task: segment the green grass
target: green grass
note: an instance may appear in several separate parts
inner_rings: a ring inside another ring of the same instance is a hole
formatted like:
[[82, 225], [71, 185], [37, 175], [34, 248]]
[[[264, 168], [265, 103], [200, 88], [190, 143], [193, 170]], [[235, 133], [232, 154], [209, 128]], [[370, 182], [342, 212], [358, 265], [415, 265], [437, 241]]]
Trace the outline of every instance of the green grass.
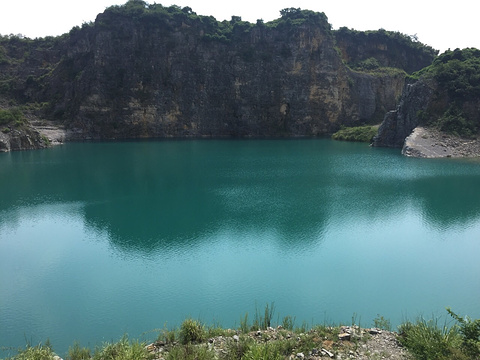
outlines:
[[341, 129], [332, 135], [332, 139], [337, 140], [345, 141], [366, 142], [370, 143], [373, 139], [373, 137], [377, 135], [378, 130], [378, 126], [374, 126], [364, 125], [366, 126], [352, 127], [346, 127]]
[[0, 125], [5, 125], [10, 123], [15, 122], [16, 125], [20, 125], [24, 123], [25, 119], [23, 113], [17, 108], [12, 108], [14, 109], [3, 110], [5, 109], [0, 109]]
[[55, 355], [51, 347], [48, 344], [44, 345], [40, 344], [36, 346], [27, 345], [25, 349], [19, 350], [17, 355], [11, 359], [20, 360], [53, 360]]
[[145, 348], [145, 344], [137, 341], [139, 340], [129, 341], [128, 336], [124, 336], [121, 340], [115, 343], [106, 343], [100, 348], [96, 350], [92, 358], [94, 360], [146, 360], [154, 358]]
[[445, 323], [441, 326], [436, 319], [425, 320], [424, 318], [420, 318], [413, 322], [407, 321], [399, 327], [400, 339], [400, 343], [408, 349], [413, 355], [416, 360], [449, 360], [477, 359], [468, 356], [461, 351], [462, 340], [460, 335], [456, 326], [449, 326]]
[[179, 334], [180, 342], [185, 345], [192, 343], [200, 343], [206, 339], [206, 332], [205, 327], [200, 321], [189, 318], [184, 321], [181, 325]]
[[[337, 338], [341, 327], [321, 325], [309, 327], [305, 323], [300, 327], [294, 329], [294, 318], [287, 316], [282, 319], [282, 325], [275, 330], [267, 328], [275, 325], [271, 323], [274, 312], [274, 303], [266, 305], [262, 315], [256, 310], [256, 322], [267, 329], [261, 332], [248, 325], [248, 314], [241, 319], [240, 329], [235, 330], [225, 329], [218, 325], [208, 327], [200, 321], [189, 318], [184, 321], [179, 328], [168, 330], [165, 326], [158, 338], [163, 344], [163, 358], [170, 360], [182, 359], [201, 360], [227, 360], [286, 359], [298, 353], [304, 353], [306, 357], [313, 349], [320, 349], [328, 343], [331, 352], [338, 355], [355, 349], [369, 339], [369, 335], [362, 335], [346, 344]], [[447, 308], [447, 311], [452, 319], [451, 323], [443, 322], [433, 319], [418, 318], [415, 322], [405, 321], [398, 329], [400, 342], [416, 360], [480, 360], [480, 319], [474, 320], [467, 317], [462, 317]], [[154, 359], [154, 355], [148, 352], [146, 344], [124, 336], [117, 342], [105, 343], [92, 353], [90, 349], [82, 347], [77, 343], [70, 347], [64, 360], [145, 360]], [[58, 360], [48, 340], [45, 344], [34, 346], [28, 345], [9, 360]], [[387, 330], [391, 329], [390, 321], [379, 315], [372, 321], [375, 327]], [[223, 338], [224, 344], [220, 352], [215, 352], [211, 342]], [[352, 319], [352, 327], [357, 328], [353, 323], [356, 319], [355, 313]]]

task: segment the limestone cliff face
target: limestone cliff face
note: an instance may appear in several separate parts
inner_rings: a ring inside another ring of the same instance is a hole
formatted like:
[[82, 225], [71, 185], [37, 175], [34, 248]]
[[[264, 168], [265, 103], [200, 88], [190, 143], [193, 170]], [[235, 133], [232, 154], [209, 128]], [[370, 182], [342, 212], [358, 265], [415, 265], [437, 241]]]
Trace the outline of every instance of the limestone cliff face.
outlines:
[[[480, 132], [480, 50], [472, 48], [448, 50], [436, 58], [432, 65], [422, 70], [418, 79], [415, 83], [407, 85], [397, 109], [388, 113], [378, 131], [378, 135], [374, 140], [374, 145], [380, 146], [403, 147], [405, 138], [418, 126], [430, 128], [429, 132], [438, 131], [447, 136], [455, 136], [465, 139], [477, 139]], [[477, 151], [467, 150], [460, 152], [455, 149], [450, 149], [450, 155], [463, 154], [470, 154]]]
[[415, 128], [421, 123], [420, 115], [428, 108], [432, 100], [432, 96], [434, 91], [434, 85], [430, 82], [422, 80], [414, 83], [406, 85], [399, 105], [396, 110], [393, 110], [387, 113], [378, 131], [378, 135], [374, 139], [373, 146], [393, 147], [402, 148], [406, 137], [410, 135]]
[[292, 9], [275, 22], [250, 24], [234, 18], [229, 22], [220, 23], [211, 17], [196, 16], [190, 9], [173, 9], [131, 0], [124, 6], [110, 8], [98, 16], [94, 24], [74, 29], [42, 53], [44, 58], [32, 77], [22, 75], [24, 70], [17, 70], [17, 78], [25, 78], [16, 85], [15, 99], [20, 102], [43, 104], [39, 109], [46, 118], [55, 120], [74, 130], [72, 137], [88, 138], [185, 137], [222, 136], [310, 136], [330, 133], [345, 125], [379, 123], [386, 112], [395, 108], [404, 85], [405, 73], [401, 71], [368, 73], [355, 71], [346, 65], [345, 52], [339, 51], [336, 39], [324, 14]]
[[437, 51], [416, 41], [410, 37], [397, 32], [387, 31], [383, 29], [376, 31], [357, 31], [343, 27], [334, 32], [337, 45], [345, 62], [353, 67], [371, 66], [375, 64], [379, 66], [404, 69], [408, 74], [419, 70], [431, 64], [433, 57], [437, 55]]
[[3, 131], [0, 131], [0, 152], [5, 152], [23, 150], [32, 150], [36, 149], [45, 148], [48, 146], [48, 140], [41, 136], [39, 132], [34, 129], [30, 127], [22, 126], [23, 127], [10, 129], [11, 128], [4, 128]]

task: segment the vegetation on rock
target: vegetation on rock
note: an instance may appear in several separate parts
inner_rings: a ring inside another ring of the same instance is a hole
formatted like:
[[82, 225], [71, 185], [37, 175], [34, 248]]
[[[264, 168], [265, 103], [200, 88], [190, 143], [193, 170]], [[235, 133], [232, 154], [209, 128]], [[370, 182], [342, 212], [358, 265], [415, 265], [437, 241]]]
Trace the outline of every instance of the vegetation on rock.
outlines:
[[[329, 134], [341, 126], [356, 123], [374, 124], [382, 120], [384, 112], [394, 107], [407, 74], [431, 63], [435, 55], [428, 47], [403, 36], [381, 30], [362, 37], [361, 32], [333, 31], [325, 14], [297, 8], [287, 8], [280, 11], [280, 17], [274, 21], [249, 23], [236, 16], [224, 21], [217, 21], [214, 17], [198, 15], [189, 7], [166, 6], [131, 0], [122, 5], [109, 7], [92, 22], [75, 27], [67, 34], [35, 40], [14, 36], [0, 36], [0, 101], [16, 107], [43, 104], [34, 109], [35, 116], [63, 125], [78, 138], [104, 138], [241, 136], [313, 136]], [[388, 47], [389, 51], [372, 51]], [[357, 37], [365, 39], [356, 44]]]
[[446, 322], [441, 326], [436, 319], [426, 320], [422, 318], [417, 319], [416, 322], [406, 322], [399, 327], [400, 341], [414, 356], [417, 360], [474, 360], [479, 359], [480, 353], [480, 319], [472, 320], [467, 317], [463, 318], [454, 313], [451, 309], [447, 308], [448, 312], [456, 322], [453, 326], [449, 326]]
[[[292, 328], [286, 328], [282, 325], [275, 327], [258, 328], [255, 321], [250, 325], [247, 321], [237, 330], [205, 325], [198, 320], [186, 319], [179, 328], [170, 330], [166, 329], [161, 330], [156, 341], [148, 345], [137, 340], [130, 340], [124, 335], [118, 342], [106, 343], [92, 351], [77, 344], [69, 348], [66, 360], [95, 360], [204, 359], [234, 360], [249, 359], [281, 359], [302, 358], [319, 359], [324, 357], [333, 358], [355, 357], [361, 359], [378, 359], [383, 358], [404, 359], [409, 358], [404, 349], [396, 344], [400, 342], [416, 360], [477, 360], [480, 355], [480, 319], [474, 320], [467, 317], [463, 318], [447, 308], [448, 312], [455, 321], [454, 325], [439, 325], [438, 320], [426, 320], [421, 318], [414, 322], [407, 321], [399, 326], [399, 334], [391, 332], [390, 321], [379, 315], [373, 322], [374, 327], [370, 329], [363, 329], [354, 324], [355, 316], [352, 317], [352, 324], [347, 326], [316, 325], [308, 328], [304, 325], [293, 328], [292, 317], [285, 317], [283, 323], [291, 324]], [[60, 360], [48, 340], [45, 344], [34, 346], [28, 345], [9, 360]], [[266, 307], [265, 314], [269, 319], [273, 314], [273, 307]], [[261, 323], [266, 324], [266, 318], [262, 318]]]
[[449, 50], [437, 57], [432, 64], [415, 74], [416, 78], [425, 81], [433, 81], [435, 92], [429, 107], [418, 115], [422, 124], [436, 127], [442, 131], [464, 137], [476, 137], [480, 129], [479, 107], [480, 103], [480, 50], [472, 48]]
[[378, 131], [378, 126], [374, 126], [364, 125], [366, 126], [350, 127], [344, 127], [332, 135], [332, 139], [337, 140], [363, 142], [371, 143], [374, 137]]

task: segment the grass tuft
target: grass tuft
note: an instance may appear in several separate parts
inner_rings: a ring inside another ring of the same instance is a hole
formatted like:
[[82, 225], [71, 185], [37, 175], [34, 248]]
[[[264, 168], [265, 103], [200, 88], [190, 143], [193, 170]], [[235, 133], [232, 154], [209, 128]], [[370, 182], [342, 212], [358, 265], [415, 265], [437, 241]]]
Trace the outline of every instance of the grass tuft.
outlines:
[[181, 325], [179, 335], [181, 343], [185, 345], [192, 343], [200, 343], [206, 339], [206, 333], [204, 325], [200, 321], [189, 318], [183, 321]]

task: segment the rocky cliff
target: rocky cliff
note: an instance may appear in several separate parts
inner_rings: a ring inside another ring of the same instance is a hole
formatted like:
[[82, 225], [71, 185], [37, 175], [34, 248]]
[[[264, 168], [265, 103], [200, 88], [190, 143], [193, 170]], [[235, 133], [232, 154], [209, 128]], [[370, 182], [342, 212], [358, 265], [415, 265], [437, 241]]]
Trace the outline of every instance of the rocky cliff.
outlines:
[[34, 116], [55, 121], [70, 130], [73, 138], [201, 137], [208, 136], [312, 136], [331, 133], [343, 126], [380, 122], [386, 112], [395, 108], [403, 88], [406, 72], [418, 70], [432, 62], [435, 55], [433, 50], [398, 34], [381, 31], [373, 37], [372, 44], [366, 38], [359, 42], [345, 33], [332, 31], [325, 14], [297, 9], [283, 9], [281, 18], [271, 22], [251, 24], [233, 16], [231, 21], [219, 22], [212, 17], [198, 16], [189, 8], [163, 7], [159, 4], [149, 5], [139, 0], [131, 0], [124, 5], [111, 7], [97, 17], [94, 23], [75, 28], [63, 37], [32, 40], [4, 37], [0, 42], [0, 96], [12, 107], [28, 106]]
[[403, 147], [404, 141], [420, 123], [419, 115], [427, 109], [430, 103], [433, 92], [433, 86], [423, 81], [419, 81], [412, 84], [406, 84], [398, 107], [394, 110], [387, 112], [382, 123], [379, 128], [378, 134], [373, 141], [373, 146], [388, 147], [395, 147], [399, 148]]
[[[405, 140], [417, 126], [432, 128], [425, 137], [438, 138], [438, 132], [443, 133], [445, 138], [450, 139], [453, 135], [457, 140], [447, 142], [460, 149], [450, 149], [441, 152], [439, 156], [447, 155], [456, 156], [480, 156], [476, 149], [471, 146], [467, 149], [460, 150], [464, 144], [468, 143], [477, 138], [480, 130], [480, 50], [471, 48], [461, 50], [447, 51], [436, 58], [434, 62], [417, 74], [417, 79], [412, 79], [406, 86], [397, 109], [387, 113], [373, 142], [375, 146], [403, 147]], [[415, 147], [414, 139], [420, 140], [420, 136], [414, 136], [410, 139], [409, 148]], [[440, 141], [435, 141], [433, 146]], [[419, 144], [421, 148], [425, 144]], [[410, 152], [404, 149], [404, 153]]]

